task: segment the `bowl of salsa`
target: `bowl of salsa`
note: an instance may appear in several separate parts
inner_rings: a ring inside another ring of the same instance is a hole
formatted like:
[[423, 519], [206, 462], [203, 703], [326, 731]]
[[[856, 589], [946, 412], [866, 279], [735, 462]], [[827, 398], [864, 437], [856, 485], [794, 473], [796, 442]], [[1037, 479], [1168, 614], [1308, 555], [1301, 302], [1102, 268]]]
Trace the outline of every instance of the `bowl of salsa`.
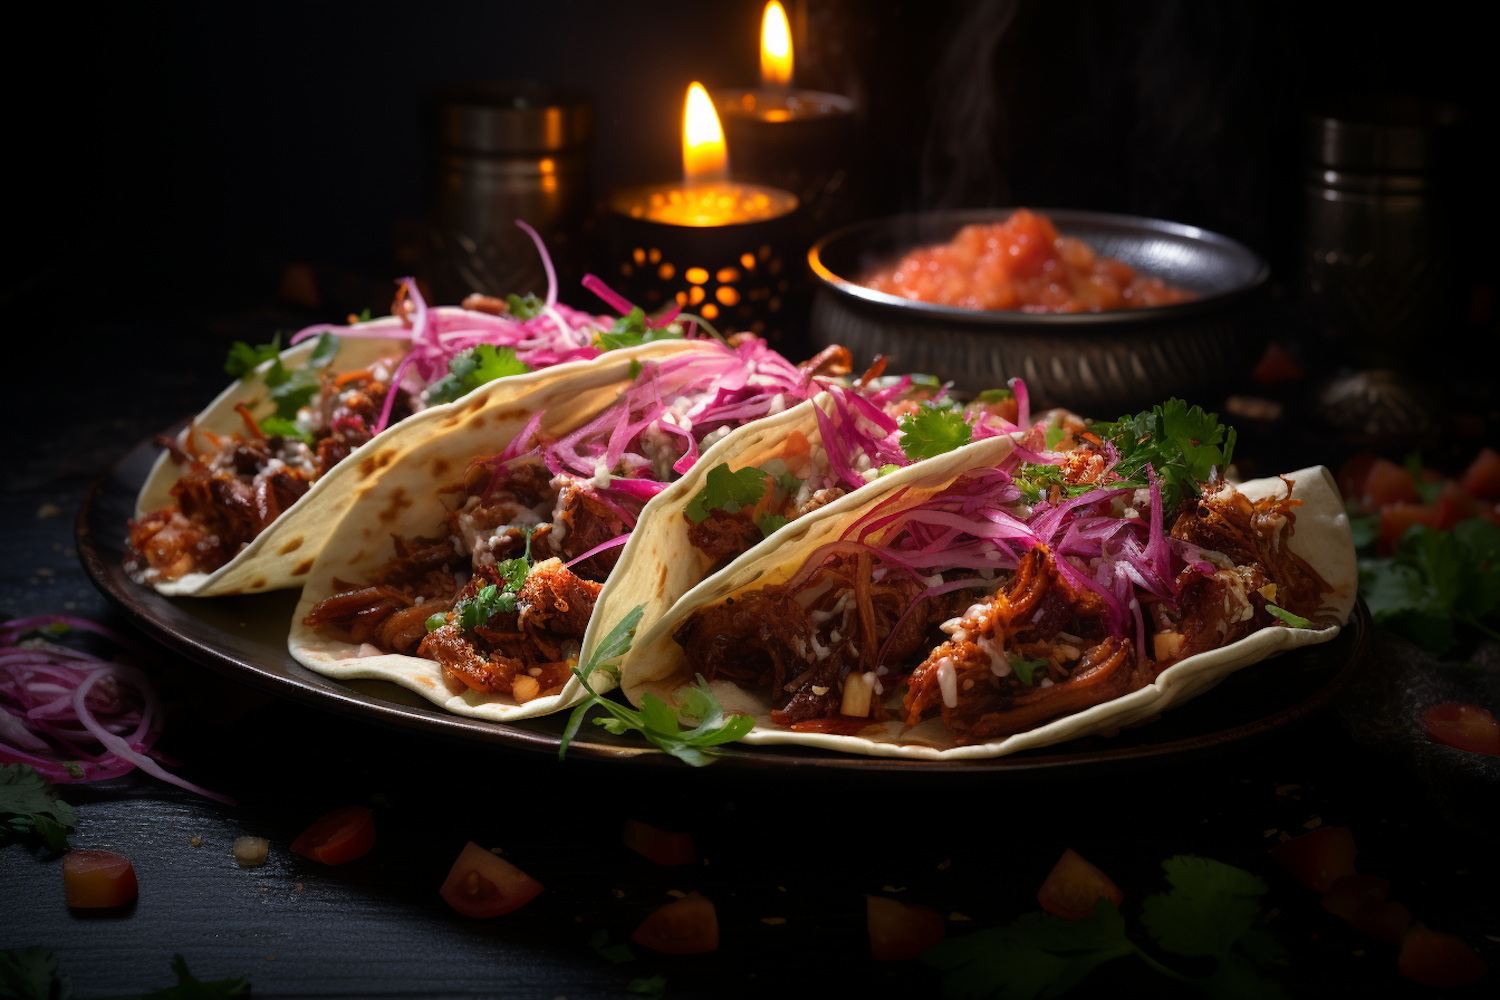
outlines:
[[862, 355], [884, 353], [902, 369], [924, 371], [973, 391], [1004, 384], [1010, 377], [1024, 377], [1033, 396], [1050, 405], [1072, 405], [1089, 412], [1118, 405], [1122, 411], [1168, 392], [1203, 401], [1250, 369], [1265, 341], [1258, 294], [1270, 273], [1267, 263], [1250, 248], [1219, 234], [1174, 222], [1077, 210], [1001, 208], [908, 214], [868, 221], [835, 232], [815, 244], [807, 256], [818, 288], [810, 326], [814, 344], [842, 343]]

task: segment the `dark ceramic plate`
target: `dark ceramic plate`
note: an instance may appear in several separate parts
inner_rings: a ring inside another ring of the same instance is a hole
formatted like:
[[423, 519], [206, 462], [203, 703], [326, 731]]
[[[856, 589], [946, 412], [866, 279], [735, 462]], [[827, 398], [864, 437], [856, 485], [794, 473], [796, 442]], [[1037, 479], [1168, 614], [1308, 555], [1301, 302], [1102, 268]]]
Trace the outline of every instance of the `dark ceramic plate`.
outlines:
[[[476, 740], [555, 756], [567, 713], [511, 724], [494, 723], [447, 714], [394, 684], [377, 681], [338, 682], [309, 671], [290, 657], [285, 644], [298, 594], [294, 591], [214, 599], [168, 598], [130, 581], [121, 567], [127, 518], [159, 448], [145, 441], [91, 487], [84, 500], [77, 526], [78, 549], [85, 569], [100, 590], [144, 631], [185, 657], [267, 691], [388, 727], [459, 739]], [[1244, 669], [1192, 702], [1152, 723], [1108, 738], [1092, 737], [989, 761], [929, 762], [853, 756], [795, 747], [726, 747], [720, 767], [757, 770], [833, 769], [843, 772], [992, 772], [1018, 777], [1063, 773], [1093, 774], [1105, 769], [1221, 750], [1275, 730], [1324, 707], [1358, 669], [1368, 645], [1369, 617], [1361, 603], [1347, 628], [1335, 640]], [[573, 743], [568, 758], [632, 761], [643, 766], [684, 766], [635, 740], [613, 737], [589, 725], [594, 734]]]
[[841, 342], [862, 358], [878, 352], [894, 359], [896, 369], [922, 371], [972, 391], [1004, 385], [1009, 378], [1023, 377], [1033, 400], [1048, 406], [1069, 406], [1085, 414], [1106, 417], [1177, 395], [1210, 405], [1217, 391], [1239, 377], [1254, 363], [1265, 337], [1256, 310], [1257, 296], [1270, 271], [1265, 261], [1251, 249], [1220, 234], [1168, 221], [1065, 209], [1040, 209], [1063, 235], [1082, 240], [1098, 254], [1119, 259], [1139, 271], [1196, 293], [1193, 301], [1172, 305], [1094, 313], [1051, 314], [974, 310], [917, 302], [875, 291], [858, 283], [863, 276], [914, 248], [947, 242], [965, 225], [1003, 221], [1014, 209], [1000, 208], [900, 215], [856, 224], [824, 237], [807, 254], [818, 288], [810, 324], [815, 347]]

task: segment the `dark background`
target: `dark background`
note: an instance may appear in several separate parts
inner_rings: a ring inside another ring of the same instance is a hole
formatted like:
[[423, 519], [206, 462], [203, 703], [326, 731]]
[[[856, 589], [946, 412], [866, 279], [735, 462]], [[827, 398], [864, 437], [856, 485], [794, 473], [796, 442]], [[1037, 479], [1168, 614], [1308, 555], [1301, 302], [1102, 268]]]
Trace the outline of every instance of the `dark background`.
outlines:
[[[8, 189], [0, 302], [8, 315], [42, 318], [60, 306], [117, 312], [196, 306], [218, 314], [274, 298], [286, 264], [305, 261], [329, 272], [320, 320], [383, 302], [385, 283], [403, 272], [393, 250], [400, 229], [422, 219], [426, 146], [421, 124], [422, 95], [447, 82], [524, 77], [579, 87], [593, 94], [598, 112], [593, 164], [596, 186], [673, 178], [678, 168], [678, 122], [685, 83], [698, 78], [711, 88], [755, 83], [760, 2], [515, 2], [300, 4], [276, 3], [13, 12], [5, 74]], [[1492, 131], [1486, 35], [1465, 5], [1338, 3], [875, 2], [804, 0], [808, 39], [798, 53], [798, 84], [852, 94], [861, 106], [864, 152], [859, 167], [870, 214], [937, 205], [1032, 204], [1121, 211], [1198, 224], [1240, 238], [1284, 266], [1295, 236], [1300, 114], [1324, 96], [1347, 93], [1416, 94], [1466, 104], [1479, 136]], [[1474, 231], [1493, 222], [1494, 200], [1476, 185], [1461, 192]]]

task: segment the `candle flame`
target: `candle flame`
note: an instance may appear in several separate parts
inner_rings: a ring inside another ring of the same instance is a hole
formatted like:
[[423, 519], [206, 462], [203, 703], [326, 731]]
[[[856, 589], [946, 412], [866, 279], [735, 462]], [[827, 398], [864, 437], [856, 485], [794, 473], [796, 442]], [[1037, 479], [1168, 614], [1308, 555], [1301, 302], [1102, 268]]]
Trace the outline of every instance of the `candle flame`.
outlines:
[[791, 84], [793, 72], [793, 53], [789, 27], [784, 6], [777, 0], [770, 0], [764, 11], [761, 40], [760, 57], [762, 85], [768, 87], [786, 87]]
[[685, 179], [691, 185], [726, 180], [728, 169], [726, 147], [720, 122], [711, 100], [701, 84], [693, 81], [688, 90], [683, 121], [683, 159]]

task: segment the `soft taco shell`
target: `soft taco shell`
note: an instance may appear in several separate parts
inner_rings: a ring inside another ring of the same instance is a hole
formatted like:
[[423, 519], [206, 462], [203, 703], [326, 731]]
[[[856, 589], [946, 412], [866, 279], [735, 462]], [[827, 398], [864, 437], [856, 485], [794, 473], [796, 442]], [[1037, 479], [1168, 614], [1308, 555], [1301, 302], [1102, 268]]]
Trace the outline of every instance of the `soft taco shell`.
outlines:
[[[1329, 641], [1340, 632], [1340, 624], [1321, 629], [1266, 628], [1228, 646], [1185, 659], [1162, 672], [1153, 685], [1025, 732], [972, 745], [957, 745], [938, 717], [909, 728], [897, 719], [873, 724], [856, 736], [797, 732], [773, 724], [768, 697], [723, 680], [712, 684], [725, 710], [753, 715], [757, 724], [742, 742], [759, 745], [794, 744], [876, 756], [952, 760], [992, 758], [1094, 734], [1139, 722], [1194, 697], [1243, 667], [1291, 649]], [[991, 439], [885, 477], [874, 491], [864, 490], [790, 524], [716, 576], [689, 591], [647, 631], [642, 632], [622, 668], [623, 690], [634, 704], [648, 691], [671, 702], [678, 687], [692, 682], [694, 672], [671, 635], [694, 609], [718, 604], [737, 594], [789, 579], [816, 547], [839, 538], [847, 526], [900, 489], [909, 489], [905, 502], [919, 501], [945, 488], [967, 469], [999, 461], [998, 446]], [[1346, 623], [1355, 603], [1357, 573], [1350, 525], [1335, 483], [1327, 468], [1315, 467], [1288, 474], [1299, 506], [1290, 546], [1331, 585], [1324, 609], [1340, 623]], [[1252, 499], [1285, 494], [1283, 478], [1248, 481], [1237, 488]], [[988, 446], [998, 454], [981, 457]]]
[[[558, 695], [539, 697], [520, 705], [505, 695], [449, 688], [436, 661], [394, 653], [358, 657], [356, 645], [323, 637], [301, 622], [318, 602], [335, 593], [334, 578], [358, 582], [393, 555], [392, 535], [431, 536], [438, 530], [447, 511], [438, 491], [460, 482], [470, 461], [502, 451], [538, 411], [543, 414], [541, 429], [550, 436], [563, 436], [593, 418], [633, 384], [629, 366], [637, 359], [703, 349], [702, 341], [660, 341], [613, 352], [593, 361], [559, 366], [505, 381], [504, 391], [481, 395], [488, 386], [441, 410], [439, 421], [424, 421], [421, 436], [407, 435], [382, 474], [368, 484], [343, 491], [349, 507], [327, 536], [321, 553], [309, 568], [291, 627], [288, 650], [307, 668], [336, 679], [378, 679], [394, 682], [455, 713], [495, 721], [507, 721], [549, 714], [577, 701], [582, 688], [574, 678]], [[433, 410], [426, 411], [398, 426], [400, 430]]]
[[[431, 407], [384, 430], [332, 469], [232, 559], [213, 573], [195, 573], [152, 585], [165, 595], [206, 597], [259, 592], [302, 586], [331, 532], [348, 509], [382, 471], [395, 466], [414, 449], [463, 422], [493, 421], [492, 415], [512, 409], [516, 399], [560, 379], [567, 379], [599, 363], [599, 359], [563, 364], [493, 381], [452, 403]], [[232, 384], [196, 418], [196, 427], [225, 436], [245, 429], [234, 405], [245, 401], [258, 419], [274, 412], [263, 377], [273, 362], [267, 361], [245, 378]], [[400, 338], [342, 337], [330, 370], [338, 373], [363, 369], [381, 358], [405, 352], [408, 342]], [[170, 490], [184, 471], [165, 450], [154, 465], [137, 501], [137, 517], [171, 503]], [[684, 349], [682, 341], [664, 341], [605, 354], [610, 360], [666, 354]], [[316, 343], [309, 341], [282, 352], [281, 360], [288, 368], [303, 368]], [[390, 317], [359, 325], [363, 331], [400, 328], [400, 319]]]

